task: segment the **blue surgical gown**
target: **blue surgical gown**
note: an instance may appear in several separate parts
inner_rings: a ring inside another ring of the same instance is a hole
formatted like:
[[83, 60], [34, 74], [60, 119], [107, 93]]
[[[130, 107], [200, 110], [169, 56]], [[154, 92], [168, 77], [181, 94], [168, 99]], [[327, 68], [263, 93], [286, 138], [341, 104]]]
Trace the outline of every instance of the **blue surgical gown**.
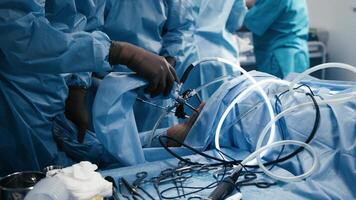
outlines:
[[[111, 68], [107, 60], [110, 45], [110, 41], [107, 35], [98, 31], [91, 32], [77, 31], [61, 31], [60, 24], [54, 25], [46, 18], [44, 5], [34, 0], [2, 0], [0, 4], [0, 117], [0, 176], [16, 171], [31, 170], [40, 170], [47, 165], [58, 164], [64, 165], [72, 163], [72, 159], [57, 147], [52, 133], [56, 119], [63, 117], [64, 103], [67, 96], [67, 84], [61, 73], [85, 72], [110, 70]], [[46, 6], [56, 8], [57, 4], [52, 1], [47, 1]], [[70, 0], [57, 1], [57, 3], [76, 5]], [[87, 3], [88, 8], [95, 5], [96, 0]], [[62, 9], [63, 15], [71, 10]], [[82, 17], [89, 23], [89, 19]]]
[[[190, 1], [185, 1], [185, 5], [177, 9], [173, 9], [168, 17], [167, 32], [163, 39], [163, 53], [177, 57], [177, 72], [180, 77], [190, 64], [207, 57], [221, 57], [232, 61], [238, 64], [238, 51], [237, 42], [234, 34], [240, 27], [244, 18], [246, 11], [245, 1], [241, 0], [228, 0], [224, 1], [202, 0], [194, 0]], [[190, 76], [185, 85], [186, 89], [197, 87], [220, 76], [232, 74], [236, 70], [231, 66], [215, 62], [199, 65], [196, 69], [191, 72]], [[208, 98], [218, 87], [211, 87], [201, 93], [203, 99]], [[176, 7], [180, 6], [171, 4]]]
[[[54, 26], [58, 30], [65, 32], [88, 31], [92, 31], [97, 29], [104, 24], [104, 12], [106, 1], [104, 0], [96, 0], [91, 3], [87, 1], [73, 0], [69, 1], [53, 0], [47, 0], [45, 3], [45, 15], [53, 27]], [[91, 72], [82, 72], [78, 73], [69, 73], [63, 74], [68, 85], [71, 86], [78, 86], [86, 88], [89, 88], [91, 84]]]
[[301, 72], [309, 67], [309, 58], [307, 42], [309, 22], [306, 1], [304, 0], [257, 0], [255, 5], [247, 12], [245, 19], [244, 24], [253, 34], [253, 38], [257, 69], [260, 71], [266, 72], [279, 77], [285, 77], [291, 72]]

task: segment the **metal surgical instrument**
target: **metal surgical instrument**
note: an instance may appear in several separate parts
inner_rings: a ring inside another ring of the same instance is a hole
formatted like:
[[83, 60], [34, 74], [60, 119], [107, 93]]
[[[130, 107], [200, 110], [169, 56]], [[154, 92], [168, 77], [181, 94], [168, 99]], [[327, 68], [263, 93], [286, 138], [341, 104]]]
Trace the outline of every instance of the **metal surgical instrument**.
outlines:
[[237, 187], [246, 186], [255, 186], [259, 188], [269, 188], [271, 186], [276, 185], [276, 182], [260, 181], [255, 181], [253, 180], [257, 179], [257, 175], [254, 173], [245, 173], [243, 177], [244, 177], [244, 179], [236, 182]]
[[136, 173], [136, 179], [133, 183], [132, 185], [136, 188], [138, 188], [143, 182], [144, 184], [144, 180], [147, 176], [147, 172], [145, 171], [140, 172]]
[[125, 178], [121, 178], [121, 181], [131, 195], [134, 200], [138, 200], [137, 196], [138, 197], [142, 198], [140, 199], [146, 199], [140, 195], [136, 188], [129, 184], [129, 183]]
[[163, 199], [159, 190], [159, 184], [164, 180], [168, 178], [173, 176], [174, 172], [174, 170], [170, 168], [169, 169], [163, 170], [160, 175], [160, 176], [152, 178], [153, 184], [156, 191], [160, 200], [162, 200]]

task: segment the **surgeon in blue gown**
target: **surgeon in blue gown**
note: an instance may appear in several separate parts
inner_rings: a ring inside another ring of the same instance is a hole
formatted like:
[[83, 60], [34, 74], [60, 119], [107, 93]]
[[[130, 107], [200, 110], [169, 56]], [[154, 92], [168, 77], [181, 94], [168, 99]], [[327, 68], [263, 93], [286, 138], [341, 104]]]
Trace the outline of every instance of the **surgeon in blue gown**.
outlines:
[[[229, 0], [223, 1], [201, 0], [165, 0], [161, 1], [151, 0], [135, 0], [131, 1], [113, 0], [108, 0], [106, 5], [105, 14], [105, 21], [101, 30], [107, 34], [112, 39], [129, 42], [152, 52], [157, 53], [168, 58], [174, 58], [176, 63], [175, 67], [178, 76], [182, 76], [183, 73], [191, 63], [206, 57], [222, 57], [238, 63], [238, 54], [237, 43], [234, 34], [240, 27], [247, 9], [244, 0]], [[195, 88], [217, 77], [234, 73], [237, 70], [230, 66], [218, 63], [209, 63], [199, 67], [191, 73], [190, 77], [186, 84], [187, 88]], [[146, 131], [152, 129], [162, 110], [140, 102], [135, 102], [135, 117], [139, 131]], [[161, 124], [164, 128], [178, 122], [175, 117], [166, 117]], [[202, 96], [205, 100], [218, 88], [214, 87], [210, 87], [208, 92], [204, 90]], [[173, 103], [170, 101], [155, 100], [154, 103], [165, 106]], [[123, 66], [116, 68], [119, 71], [124, 71], [128, 69]], [[143, 111], [147, 114], [142, 115]], [[131, 20], [122, 20], [123, 18]]]
[[246, 0], [247, 5], [250, 9], [246, 15], [244, 22], [245, 27], [253, 33], [254, 50], [256, 58], [257, 69], [260, 71], [266, 72], [281, 78], [285, 77], [291, 72], [301, 72], [309, 68], [309, 58], [307, 42], [309, 21], [306, 0]]
[[[174, 81], [174, 70], [164, 58], [127, 43], [110, 40], [108, 36], [102, 32], [95, 31], [102, 21], [103, 1], [92, 1], [88, 2], [71, 0], [60, 1], [52, 0], [45, 1], [27, 0], [5, 0], [0, 2], [0, 143], [0, 176], [16, 171], [33, 170], [40, 170], [47, 165], [67, 165], [79, 160], [76, 156], [81, 155], [80, 159], [90, 160], [94, 162], [104, 158], [105, 150], [98, 145], [92, 146], [98, 143], [93, 133], [86, 133], [82, 147], [72, 154], [66, 149], [71, 147], [64, 144], [65, 138], [57, 142], [58, 136], [76, 134], [76, 126], [64, 116], [65, 102], [68, 94], [67, 75], [62, 73], [73, 73], [78, 75], [72, 83], [74, 85], [86, 85], [85, 81], [81, 80], [79, 72], [101, 72], [111, 70], [111, 65], [124, 64], [129, 67], [139, 75], [149, 81], [150, 85], [148, 89], [151, 94], [168, 93]], [[45, 6], [49, 13], [45, 13]], [[55, 17], [59, 15], [63, 17]]]
[[[128, 42], [143, 48], [148, 51], [159, 54], [162, 48], [162, 36], [164, 27], [167, 20], [167, 13], [168, 11], [164, 1], [160, 0], [134, 0], [130, 1], [118, 0], [107, 0], [106, 3], [104, 23], [101, 30], [107, 34], [111, 39]], [[154, 125], [154, 121], [158, 119], [160, 110], [147, 104], [137, 101], [135, 107], [135, 115], [139, 131], [146, 131], [152, 129]], [[166, 118], [162, 124], [163, 126], [167, 126], [176, 122], [175, 118]], [[128, 71], [127, 67], [123, 65], [114, 66], [114, 71]], [[171, 101], [155, 100], [155, 103], [163, 106], [171, 103]], [[170, 64], [174, 65], [174, 58]], [[166, 57], [170, 57], [170, 55], [165, 55]], [[181, 2], [175, 0], [176, 3]], [[141, 114], [145, 112], [145, 116]]]

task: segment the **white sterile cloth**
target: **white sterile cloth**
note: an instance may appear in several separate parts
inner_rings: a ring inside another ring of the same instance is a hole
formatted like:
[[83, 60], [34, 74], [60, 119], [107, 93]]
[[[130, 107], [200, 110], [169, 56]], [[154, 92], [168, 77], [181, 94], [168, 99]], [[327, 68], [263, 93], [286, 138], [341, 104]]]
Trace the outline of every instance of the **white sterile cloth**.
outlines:
[[89, 200], [95, 197], [100, 196], [105, 197], [112, 196], [112, 183], [105, 180], [99, 173], [95, 171], [98, 167], [96, 165], [86, 161], [84, 161], [69, 167], [61, 169], [56, 170], [52, 170], [47, 173], [47, 178], [40, 181], [30, 193], [26, 196], [26, 200], [39, 199], [53, 200], [57, 200], [60, 195], [60, 200]]

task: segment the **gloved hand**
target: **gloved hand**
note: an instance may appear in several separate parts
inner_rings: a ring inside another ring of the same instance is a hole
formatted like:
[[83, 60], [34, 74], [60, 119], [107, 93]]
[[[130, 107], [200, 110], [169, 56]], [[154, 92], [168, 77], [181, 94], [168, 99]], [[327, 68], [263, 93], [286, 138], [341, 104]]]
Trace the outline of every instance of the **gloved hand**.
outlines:
[[68, 97], [66, 101], [65, 110], [65, 114], [66, 118], [70, 120], [76, 125], [78, 130], [77, 135], [78, 142], [82, 143], [84, 139], [87, 128], [88, 129], [90, 120], [89, 118], [89, 114], [87, 106], [86, 91], [86, 89], [79, 87], [71, 86], [69, 89], [69, 93]]
[[122, 64], [125, 65], [142, 77], [149, 81], [149, 86], [144, 90], [152, 95], [150, 96], [156, 96], [162, 93], [166, 96], [168, 95], [172, 88], [174, 83], [177, 79], [176, 73], [174, 68], [167, 62], [165, 58], [154, 54], [143, 49], [135, 46], [125, 42], [112, 41], [109, 54], [109, 63], [112, 65]]

